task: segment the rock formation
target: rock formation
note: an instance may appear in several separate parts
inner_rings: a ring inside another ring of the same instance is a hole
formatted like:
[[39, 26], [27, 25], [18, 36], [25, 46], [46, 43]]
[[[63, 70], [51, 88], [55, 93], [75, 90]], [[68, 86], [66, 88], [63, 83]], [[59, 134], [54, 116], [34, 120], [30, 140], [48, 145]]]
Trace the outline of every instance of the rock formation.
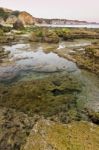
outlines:
[[22, 21], [24, 25], [33, 25], [34, 24], [34, 20], [32, 16], [33, 15], [28, 14], [30, 13], [24, 12], [20, 12], [18, 18], [18, 19]]
[[19, 11], [15, 11], [3, 8], [0, 8], [0, 17], [4, 19], [6, 23], [16, 23], [13, 21], [16, 21], [16, 17], [22, 21], [24, 25], [30, 25], [37, 24], [41, 24], [46, 25], [44, 24], [51, 25], [80, 25], [93, 24], [97, 24], [94, 22], [89, 23], [91, 22], [89, 22], [76, 20], [60, 19], [50, 19], [38, 18], [34, 17], [30, 14], [28, 12], [22, 11], [23, 12]]
[[94, 125], [87, 122], [76, 122], [66, 125], [64, 125], [60, 123], [55, 123], [48, 120], [41, 119], [41, 120], [36, 123], [29, 136], [26, 144], [23, 149], [24, 150], [78, 150], [76, 149], [83, 150], [81, 149], [88, 150], [88, 149], [93, 150], [91, 149], [97, 150], [99, 145], [98, 144], [99, 140], [98, 135], [99, 131], [99, 127]]
[[23, 22], [22, 21], [18, 19], [13, 25], [13, 28], [17, 30], [19, 29], [23, 29], [24, 27]]
[[13, 24], [17, 21], [17, 17], [15, 15], [11, 15], [7, 18], [6, 23], [9, 24]]
[[33, 16], [28, 13], [24, 11], [23, 12], [17, 11], [13, 11], [8, 9], [2, 8], [0, 8], [0, 16], [1, 20], [0, 18], [1, 22], [0, 20], [1, 23], [4, 19], [6, 24], [11, 24], [15, 23], [18, 18], [24, 25], [33, 25], [35, 20]]

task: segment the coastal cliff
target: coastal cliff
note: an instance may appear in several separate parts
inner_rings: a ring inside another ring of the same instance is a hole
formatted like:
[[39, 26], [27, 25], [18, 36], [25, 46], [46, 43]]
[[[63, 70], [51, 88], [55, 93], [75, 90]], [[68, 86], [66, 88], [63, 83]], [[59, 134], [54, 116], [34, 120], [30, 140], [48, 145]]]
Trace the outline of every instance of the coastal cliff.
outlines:
[[50, 25], [83, 25], [92, 24], [96, 24], [96, 22], [92, 22], [82, 21], [76, 20], [60, 19], [54, 19], [38, 18], [34, 17], [30, 14], [27, 12], [23, 11], [11, 10], [4, 8], [0, 8], [0, 24], [5, 24], [3, 23], [7, 24], [11, 24], [15, 23], [18, 19], [22, 21], [24, 25], [31, 25], [36, 24], [47, 25], [45, 24]]

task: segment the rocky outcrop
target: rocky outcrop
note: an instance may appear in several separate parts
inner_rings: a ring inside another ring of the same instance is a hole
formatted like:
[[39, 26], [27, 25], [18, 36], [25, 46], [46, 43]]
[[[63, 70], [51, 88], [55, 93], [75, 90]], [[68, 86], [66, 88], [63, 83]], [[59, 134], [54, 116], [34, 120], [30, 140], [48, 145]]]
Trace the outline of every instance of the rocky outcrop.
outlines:
[[21, 20], [24, 25], [33, 25], [35, 23], [33, 17], [33, 16], [26, 12], [20, 12], [18, 16], [18, 19]]
[[46, 24], [57, 25], [73, 25], [78, 24], [81, 25], [79, 24], [84, 25], [88, 23], [89, 22], [84, 21], [74, 20], [60, 19], [47, 19], [41, 18], [37, 18], [37, 22], [42, 24]]
[[3, 8], [0, 8], [0, 17], [2, 17], [6, 22], [7, 23], [11, 22], [10, 23], [14, 21], [14, 20], [16, 16], [18, 20], [19, 18], [23, 23], [25, 25], [41, 24], [43, 25], [47, 24], [48, 25], [82, 25], [93, 24], [97, 24], [94, 22], [89, 22], [76, 20], [60, 19], [52, 19], [38, 18], [34, 17], [30, 14], [28, 12], [22, 11], [23, 12], [19, 11], [15, 11]]
[[90, 46], [87, 46], [83, 52], [81, 53], [77, 53], [73, 54], [73, 57], [76, 61], [79, 67], [84, 69], [91, 70], [89, 71], [93, 72], [99, 76], [99, 43], [95, 43]]
[[4, 22], [7, 24], [12, 24], [16, 22], [16, 20], [20, 20], [24, 25], [33, 25], [35, 21], [34, 17], [28, 13], [24, 11], [24, 12], [17, 11], [13, 11], [8, 9], [0, 8], [0, 18], [6, 21]]
[[37, 119], [36, 115], [35, 117], [29, 117], [25, 114], [21, 112], [18, 112], [13, 109], [9, 109], [4, 107], [0, 107], [0, 150], [21, 150], [21, 148], [26, 142], [27, 137], [29, 136], [30, 132], [34, 125], [36, 120], [37, 120]]
[[15, 15], [11, 15], [7, 18], [6, 23], [9, 24], [13, 24], [17, 21], [17, 17]]
[[42, 30], [40, 30], [36, 32], [32, 32], [32, 33], [30, 37], [30, 41], [35, 42], [39, 42], [52, 43], [58, 43], [59, 42], [59, 38], [57, 34], [54, 32], [50, 30], [44, 29]]
[[0, 18], [0, 25], [3, 25], [5, 22], [3, 18], [1, 16]]
[[10, 52], [8, 51], [4, 51], [4, 48], [0, 47], [0, 63], [2, 63], [4, 58], [7, 58]]
[[45, 24], [50, 25], [81, 25], [94, 24], [98, 24], [95, 22], [91, 22], [83, 21], [75, 20], [61, 19], [50, 19], [40, 18], [36, 18], [36, 23], [41, 24], [47, 25]]
[[86, 150], [90, 149], [98, 150], [99, 142], [99, 127], [94, 125], [87, 122], [76, 122], [66, 125], [60, 124], [62, 123], [57, 123], [49, 121], [50, 120], [41, 119], [41, 120], [37, 122], [32, 130], [24, 147], [23, 150], [78, 150], [76, 149], [82, 150], [82, 149]]
[[17, 30], [19, 29], [23, 29], [24, 27], [23, 22], [21, 20], [17, 20], [13, 25], [13, 28]]

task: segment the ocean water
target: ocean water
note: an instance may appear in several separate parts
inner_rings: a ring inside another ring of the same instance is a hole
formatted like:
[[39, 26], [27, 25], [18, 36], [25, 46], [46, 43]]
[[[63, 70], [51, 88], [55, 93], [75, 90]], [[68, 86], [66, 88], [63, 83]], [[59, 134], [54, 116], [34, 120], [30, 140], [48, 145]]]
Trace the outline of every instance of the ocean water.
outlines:
[[63, 27], [76, 28], [97, 28], [98, 29], [99, 28], [99, 24], [95, 24], [81, 25], [52, 25], [45, 24], [41, 25], [36, 25], [39, 26], [53, 27]]

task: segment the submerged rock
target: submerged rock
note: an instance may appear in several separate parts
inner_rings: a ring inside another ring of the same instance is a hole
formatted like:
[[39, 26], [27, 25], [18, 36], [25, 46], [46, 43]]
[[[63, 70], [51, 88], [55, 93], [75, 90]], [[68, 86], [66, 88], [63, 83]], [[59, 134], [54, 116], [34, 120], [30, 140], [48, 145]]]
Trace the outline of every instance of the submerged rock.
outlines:
[[[22, 111], [31, 116], [32, 116], [35, 114], [37, 114], [52, 119], [67, 123], [72, 121], [73, 120], [79, 120], [81, 115], [80, 109], [78, 109], [77, 101], [80, 93], [81, 93], [82, 86], [76, 78], [75, 77], [75, 82], [74, 80], [71, 76], [71, 78], [65, 75], [56, 75], [58, 76], [54, 76], [43, 79], [34, 80], [25, 82], [17, 83], [8, 87], [0, 85], [0, 94], [2, 98], [0, 98], [0, 105], [5, 106], [8, 108], [14, 108], [19, 111]], [[6, 91], [7, 91], [7, 93], [3, 92]], [[57, 85], [56, 83], [57, 81]]]

